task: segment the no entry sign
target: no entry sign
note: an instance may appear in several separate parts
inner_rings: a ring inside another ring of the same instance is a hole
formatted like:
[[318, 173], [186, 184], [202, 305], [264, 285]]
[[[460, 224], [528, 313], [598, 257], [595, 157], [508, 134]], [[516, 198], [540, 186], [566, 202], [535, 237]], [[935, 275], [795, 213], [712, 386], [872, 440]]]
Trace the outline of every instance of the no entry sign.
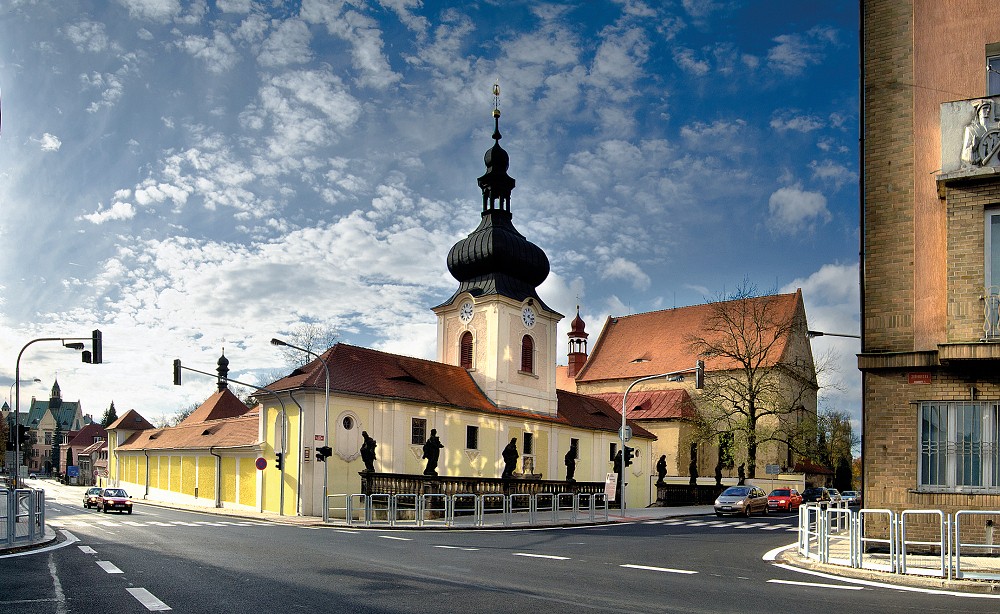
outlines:
[[258, 457], [255, 462], [255, 465], [258, 470], [264, 470], [267, 466], [267, 460], [262, 457]]

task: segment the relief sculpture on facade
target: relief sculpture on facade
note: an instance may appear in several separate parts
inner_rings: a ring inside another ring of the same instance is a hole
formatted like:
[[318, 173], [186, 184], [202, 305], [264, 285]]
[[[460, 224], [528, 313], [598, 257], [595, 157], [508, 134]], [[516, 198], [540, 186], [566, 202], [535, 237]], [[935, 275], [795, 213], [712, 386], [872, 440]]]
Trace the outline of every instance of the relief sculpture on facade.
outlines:
[[993, 102], [989, 99], [977, 99], [970, 102], [975, 112], [973, 119], [965, 128], [961, 157], [964, 167], [1000, 166], [1000, 161], [997, 154], [1000, 150], [1000, 126], [993, 112]]

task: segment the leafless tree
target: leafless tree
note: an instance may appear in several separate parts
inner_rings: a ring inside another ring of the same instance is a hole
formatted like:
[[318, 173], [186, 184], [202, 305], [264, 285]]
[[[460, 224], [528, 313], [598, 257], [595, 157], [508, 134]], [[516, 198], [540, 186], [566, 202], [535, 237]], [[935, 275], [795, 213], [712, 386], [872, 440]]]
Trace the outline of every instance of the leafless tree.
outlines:
[[[706, 360], [710, 370], [700, 399], [695, 431], [696, 440], [713, 443], [730, 442], [738, 456], [746, 458], [746, 477], [756, 478], [757, 455], [763, 445], [779, 441], [795, 451], [804, 448], [814, 421], [807, 416], [814, 410], [817, 388], [816, 366], [807, 347], [795, 357], [784, 351], [788, 343], [807, 342], [804, 312], [789, 313], [775, 297], [758, 294], [755, 286], [745, 280], [734, 292], [709, 303], [709, 310], [700, 334], [688, 338], [692, 351]], [[741, 447], [746, 454], [738, 454]]]
[[[339, 334], [335, 328], [314, 323], [302, 322], [291, 329], [282, 339], [287, 342], [320, 355], [339, 340]], [[287, 366], [293, 369], [303, 366], [313, 360], [313, 356], [293, 348], [282, 346], [278, 347]]]

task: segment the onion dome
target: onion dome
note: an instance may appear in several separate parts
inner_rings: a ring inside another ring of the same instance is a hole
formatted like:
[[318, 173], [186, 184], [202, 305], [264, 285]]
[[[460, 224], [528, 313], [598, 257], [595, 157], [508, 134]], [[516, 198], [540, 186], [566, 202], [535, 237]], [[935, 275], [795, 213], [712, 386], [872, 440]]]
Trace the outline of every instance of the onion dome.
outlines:
[[217, 368], [218, 378], [217, 385], [220, 392], [228, 388], [228, 384], [229, 360], [225, 357], [224, 352], [217, 362]]
[[[450, 272], [460, 283], [460, 287], [448, 302], [464, 291], [476, 296], [498, 294], [520, 301], [530, 297], [541, 302], [535, 289], [549, 276], [549, 262], [543, 250], [526, 239], [513, 225], [510, 210], [510, 194], [516, 181], [508, 175], [509, 155], [499, 144], [500, 139], [499, 122], [500, 111], [497, 105], [492, 114], [495, 120], [494, 145], [484, 155], [487, 173], [477, 179], [483, 195], [482, 219], [478, 227], [467, 237], [456, 243], [449, 252], [447, 263]], [[494, 94], [498, 101], [499, 86], [494, 84]]]

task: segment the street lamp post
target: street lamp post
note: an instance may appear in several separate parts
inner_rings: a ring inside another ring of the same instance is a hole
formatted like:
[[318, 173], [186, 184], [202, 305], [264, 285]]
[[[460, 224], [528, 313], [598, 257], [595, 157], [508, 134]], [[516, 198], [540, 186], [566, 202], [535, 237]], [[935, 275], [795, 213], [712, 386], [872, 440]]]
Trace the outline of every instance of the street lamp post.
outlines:
[[[325, 393], [324, 446], [329, 447], [329, 413], [330, 391], [330, 375], [328, 365], [325, 359], [311, 350], [305, 349], [276, 338], [271, 338], [271, 345], [278, 346], [288, 347], [305, 353], [316, 358], [323, 364], [325, 372]], [[328, 521], [329, 512], [328, 503], [328, 484], [329, 470], [328, 466], [324, 466], [323, 475], [323, 488], [322, 492], [323, 516], [324, 523]], [[326, 463], [325, 456], [321, 459]]]
[[[12, 426], [13, 431], [7, 436], [12, 440], [17, 437], [18, 427], [19, 426], [16, 420], [18, 413], [15, 409], [15, 421]], [[17, 382], [15, 381], [9, 386], [8, 401], [13, 401], [14, 393], [14, 387]], [[42, 380], [38, 378], [34, 378], [23, 380], [23, 383], [40, 383]]]
[[622, 424], [619, 434], [622, 458], [621, 465], [621, 496], [620, 507], [622, 519], [626, 516], [626, 496], [625, 465], [627, 456], [626, 452], [627, 418], [627, 397], [632, 388], [641, 382], [661, 378], [681, 375], [689, 373], [695, 373], [695, 387], [700, 390], [703, 386], [704, 376], [704, 361], [698, 360], [695, 368], [676, 371], [642, 377], [633, 381], [627, 388], [623, 396], [622, 405]]
[[16, 431], [14, 436], [15, 446], [15, 454], [14, 473], [12, 485], [16, 488], [19, 484], [21, 459], [20, 454], [19, 404], [20, 398], [20, 361], [25, 351], [30, 346], [36, 343], [46, 341], [60, 341], [66, 349], [83, 350], [84, 346], [82, 340], [92, 340], [92, 352], [83, 351], [83, 361], [94, 364], [101, 364], [103, 352], [102, 345], [102, 336], [100, 330], [94, 330], [91, 337], [70, 338], [66, 337], [36, 338], [30, 341], [23, 346], [18, 354], [16, 362], [14, 387], [16, 392], [15, 397], [15, 418], [14, 423]]

